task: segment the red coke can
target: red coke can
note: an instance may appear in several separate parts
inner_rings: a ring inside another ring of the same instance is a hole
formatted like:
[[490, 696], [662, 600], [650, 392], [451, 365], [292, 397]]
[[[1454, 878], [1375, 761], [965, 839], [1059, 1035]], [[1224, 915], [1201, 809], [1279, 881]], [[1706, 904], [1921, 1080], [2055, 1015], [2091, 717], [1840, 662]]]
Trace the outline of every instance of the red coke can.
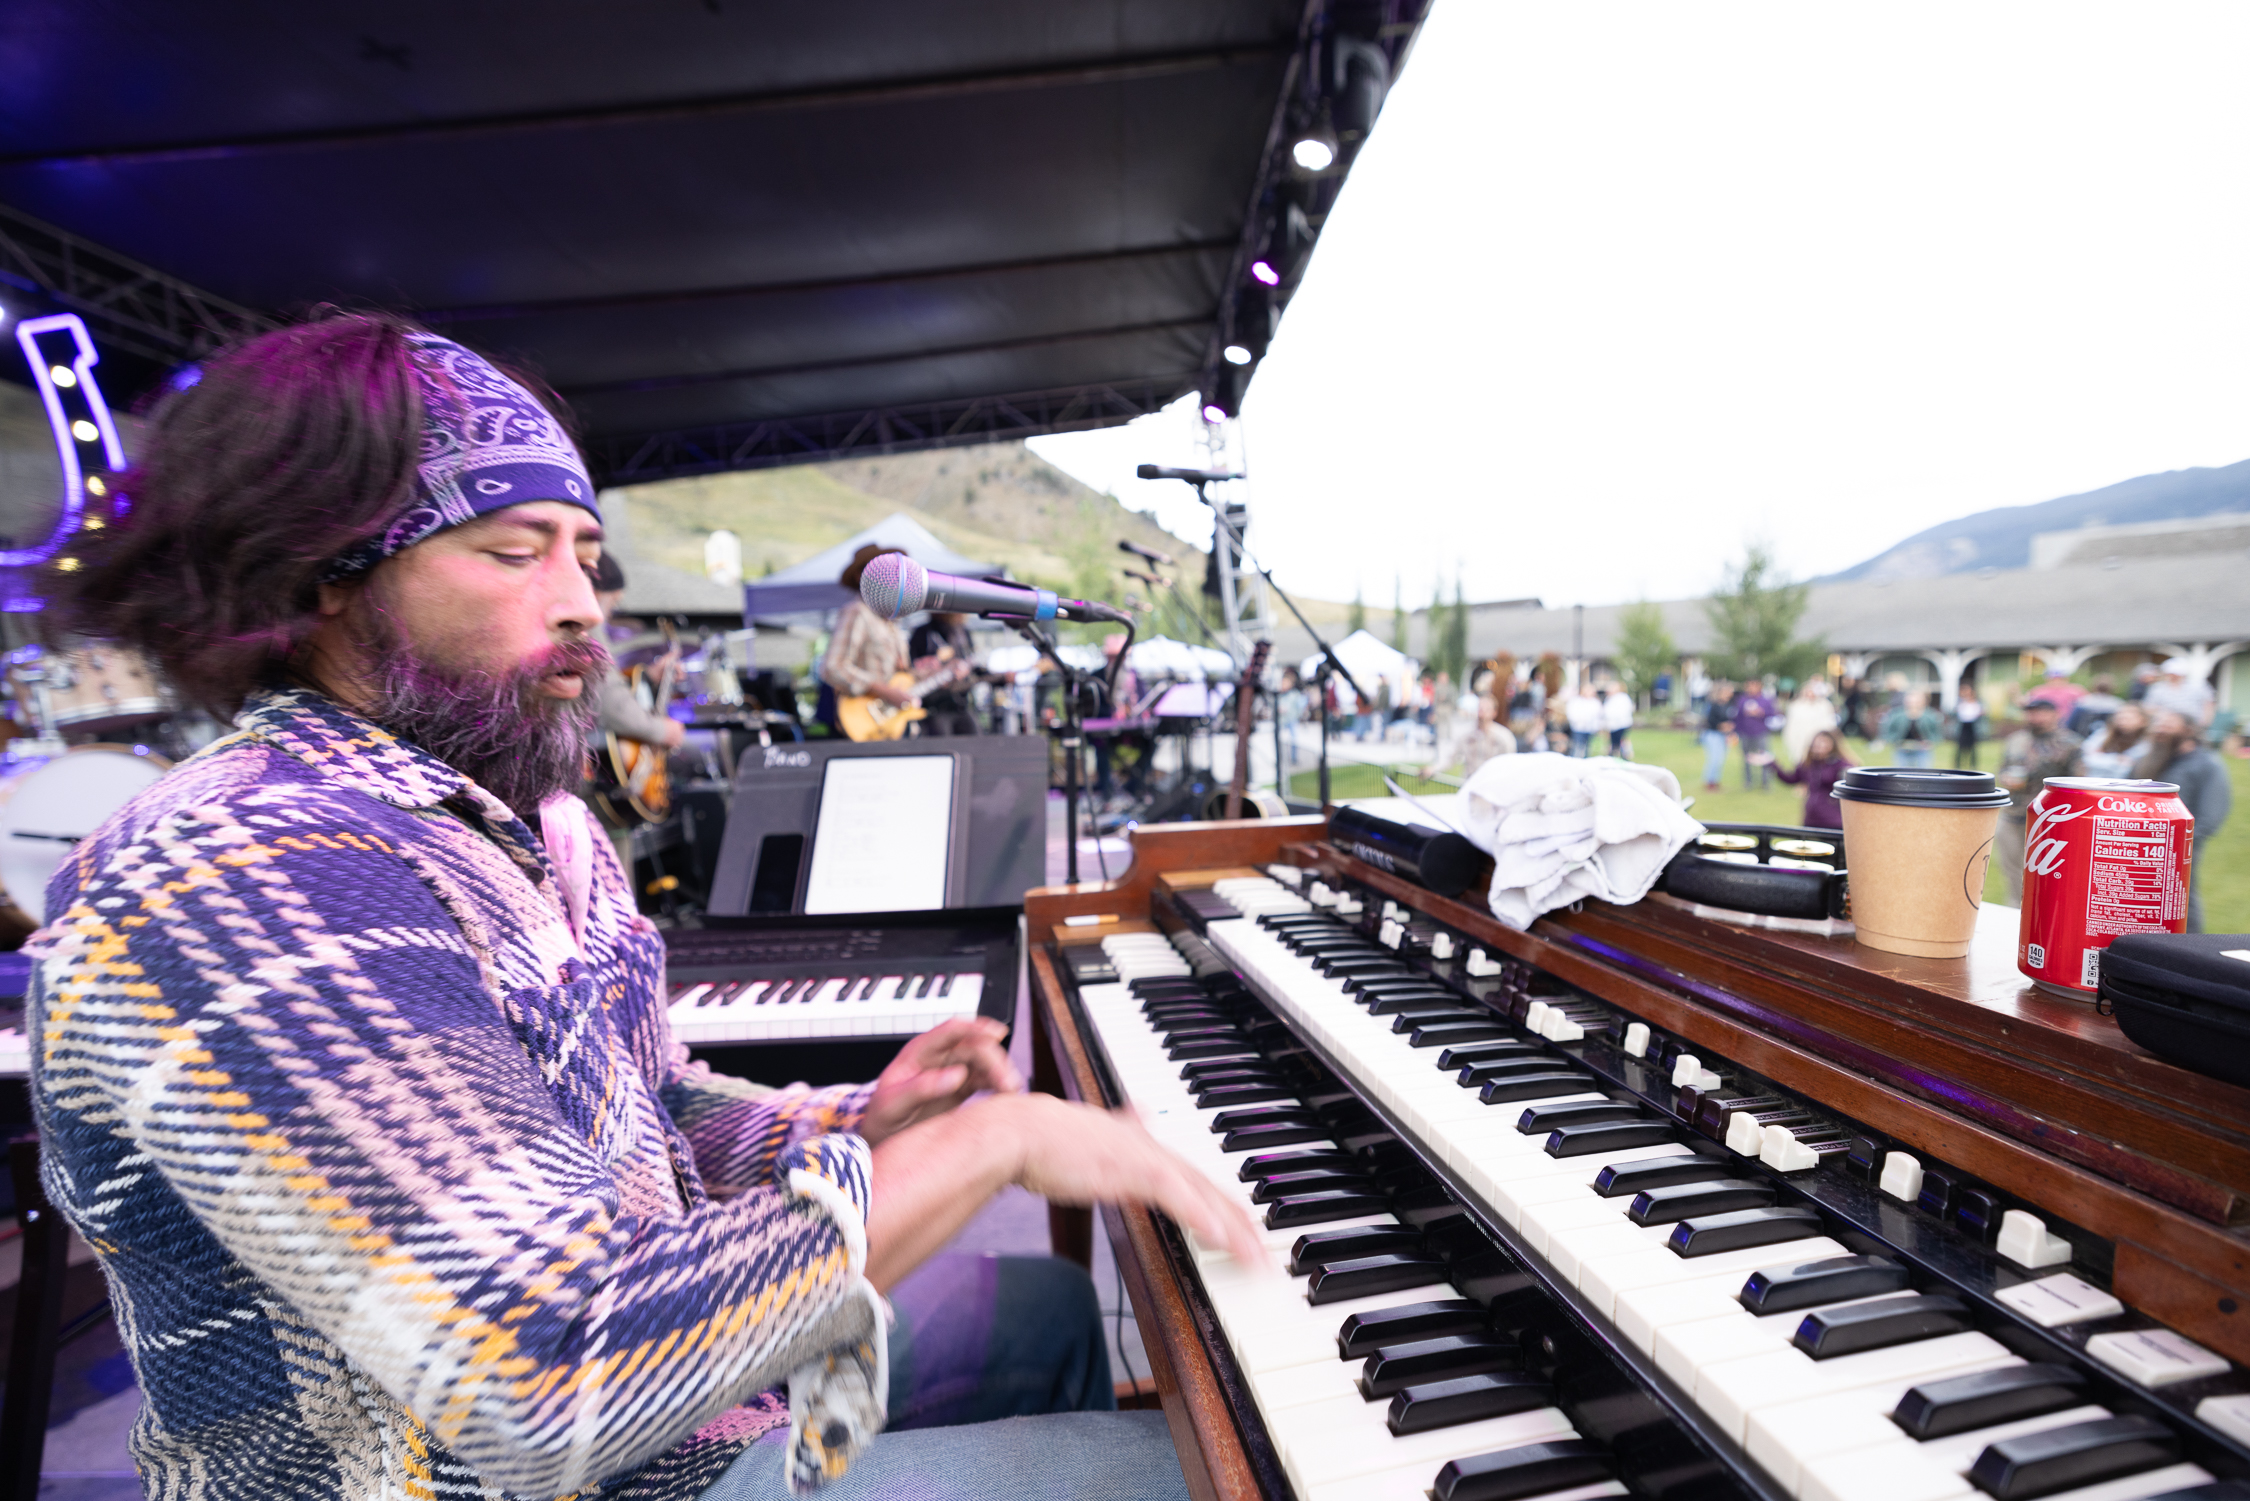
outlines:
[[2018, 968], [2041, 987], [2075, 996], [2091, 996], [2098, 988], [2100, 951], [2124, 933], [2185, 931], [2193, 820], [2173, 784], [2155, 780], [2049, 779], [2027, 809]]

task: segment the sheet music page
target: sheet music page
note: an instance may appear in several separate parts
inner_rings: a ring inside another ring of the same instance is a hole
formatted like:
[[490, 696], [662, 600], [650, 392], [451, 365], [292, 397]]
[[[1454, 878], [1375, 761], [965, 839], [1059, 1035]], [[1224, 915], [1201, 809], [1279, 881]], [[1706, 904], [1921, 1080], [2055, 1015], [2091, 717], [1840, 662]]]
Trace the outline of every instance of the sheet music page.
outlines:
[[804, 907], [806, 914], [933, 910], [944, 908], [953, 810], [954, 757], [941, 754], [924, 756], [833, 758], [825, 766]]

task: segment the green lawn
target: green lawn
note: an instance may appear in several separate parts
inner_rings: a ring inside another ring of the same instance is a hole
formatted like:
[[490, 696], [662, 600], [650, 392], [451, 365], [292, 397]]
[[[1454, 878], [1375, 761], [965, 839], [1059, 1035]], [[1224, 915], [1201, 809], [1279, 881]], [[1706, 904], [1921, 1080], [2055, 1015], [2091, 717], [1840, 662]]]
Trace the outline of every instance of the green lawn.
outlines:
[[[1684, 792], [1695, 799], [1692, 812], [1706, 822], [1793, 824], [1802, 819], [1803, 793], [1778, 782], [1771, 791], [1743, 790], [1740, 750], [1731, 753], [1722, 792], [1701, 792], [1703, 753], [1691, 734], [1681, 731], [1638, 730], [1632, 738], [1637, 758], [1663, 765], [1679, 778]], [[2206, 929], [2215, 932], [2250, 932], [2250, 759], [2227, 758], [2239, 810], [2215, 837], [2199, 842]], [[1339, 798], [1386, 796], [1380, 768], [1337, 765], [1332, 768], [1332, 792]], [[1292, 794], [1305, 799], [1317, 795], [1316, 774], [1306, 771], [1292, 777]], [[1441, 793], [1452, 789], [1409, 776], [1399, 776], [1400, 784], [1415, 793]], [[1986, 900], [2004, 903], [2006, 891], [1996, 870], [1988, 878]], [[1988, 744], [1981, 748], [1983, 768], [1992, 771], [1997, 761], [1998, 747]], [[1864, 761], [1867, 747], [1856, 741], [1848, 747], [1854, 758]], [[1938, 765], [1951, 765], [1951, 751], [1940, 751]]]

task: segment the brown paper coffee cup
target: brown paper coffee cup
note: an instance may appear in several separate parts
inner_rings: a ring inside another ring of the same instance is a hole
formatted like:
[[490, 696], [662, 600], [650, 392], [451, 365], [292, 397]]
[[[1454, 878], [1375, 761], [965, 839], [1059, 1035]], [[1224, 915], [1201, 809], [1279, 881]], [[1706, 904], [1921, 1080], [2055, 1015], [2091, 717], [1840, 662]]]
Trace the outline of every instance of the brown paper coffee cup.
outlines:
[[1851, 912], [1858, 942], [1881, 950], [1924, 957], [1955, 958], [1967, 954], [1977, 922], [1987, 866], [1999, 816], [1998, 808], [1945, 808], [1840, 800], [1848, 865]]

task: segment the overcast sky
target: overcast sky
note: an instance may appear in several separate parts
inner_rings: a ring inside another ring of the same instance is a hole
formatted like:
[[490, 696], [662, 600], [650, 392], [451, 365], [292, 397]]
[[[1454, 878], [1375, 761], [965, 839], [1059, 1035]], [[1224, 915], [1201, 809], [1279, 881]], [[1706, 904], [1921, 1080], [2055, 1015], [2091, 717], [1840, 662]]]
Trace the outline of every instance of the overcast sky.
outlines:
[[[1438, 0], [1244, 403], [1254, 543], [1285, 588], [1387, 606], [1398, 574], [1413, 606], [1460, 566], [1472, 599], [1542, 595], [1551, 605], [1700, 594], [1752, 535], [1766, 536], [1799, 577], [1849, 565], [1935, 522], [1994, 506], [2031, 503], [2150, 472], [2250, 458], [2250, 6], [2232, 4], [1824, 4]], [[1047, 458], [1199, 541], [1210, 535], [1185, 487], [1132, 480], [1136, 461], [1195, 462], [1195, 417], [1185, 408], [1122, 429], [1033, 440]]]

